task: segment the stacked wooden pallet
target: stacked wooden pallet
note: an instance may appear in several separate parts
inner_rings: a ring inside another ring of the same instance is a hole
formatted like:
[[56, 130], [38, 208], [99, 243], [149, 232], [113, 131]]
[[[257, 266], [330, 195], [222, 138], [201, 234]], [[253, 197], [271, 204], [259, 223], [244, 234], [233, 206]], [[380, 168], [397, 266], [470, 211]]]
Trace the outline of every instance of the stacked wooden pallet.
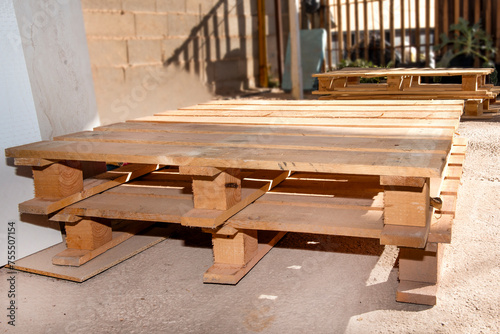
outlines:
[[[50, 215], [52, 220], [65, 222], [68, 248], [53, 258], [54, 263], [60, 265], [81, 265], [127, 238], [143, 226], [132, 225], [130, 231], [113, 235], [110, 219], [121, 219], [148, 222], [167, 222], [202, 228], [213, 237], [214, 264], [205, 274], [205, 282], [235, 284], [258, 262], [287, 231], [376, 238], [383, 244], [401, 247], [399, 301], [435, 304], [441, 244], [450, 241], [454, 207], [466, 145], [453, 137], [463, 109], [463, 101], [249, 101], [216, 101], [55, 138], [47, 141], [6, 149], [6, 155], [15, 158], [16, 164], [34, 166], [35, 198], [20, 205], [21, 212]], [[105, 161], [129, 162], [119, 169], [98, 174]], [[443, 201], [442, 208], [434, 210], [430, 205], [430, 197], [440, 197]]]
[[[312, 93], [321, 95], [320, 99], [425, 99], [465, 99], [465, 115], [470, 116], [480, 116], [485, 112], [497, 112], [497, 108], [491, 108], [490, 104], [494, 104], [499, 91], [498, 87], [488, 84], [488, 76], [495, 70], [491, 68], [462, 68], [442, 69], [420, 68], [345, 68], [341, 70], [312, 75], [318, 78], [319, 86], [318, 90]], [[461, 77], [461, 84], [451, 84], [429, 83], [425, 84], [421, 82], [421, 77], [449, 77], [456, 76]], [[388, 77], [385, 83], [360, 83], [360, 78], [375, 78], [378, 77]]]

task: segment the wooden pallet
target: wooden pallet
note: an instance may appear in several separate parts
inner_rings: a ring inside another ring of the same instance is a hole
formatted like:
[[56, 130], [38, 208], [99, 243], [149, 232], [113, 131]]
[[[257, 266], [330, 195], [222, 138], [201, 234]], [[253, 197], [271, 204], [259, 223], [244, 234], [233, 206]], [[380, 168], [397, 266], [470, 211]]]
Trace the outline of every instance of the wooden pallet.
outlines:
[[[213, 235], [214, 264], [205, 275], [204, 282], [235, 284], [258, 262], [287, 231], [379, 238], [382, 244], [394, 245], [417, 252], [432, 244], [450, 242], [452, 217], [447, 198], [440, 212], [440, 219], [433, 216], [428, 199], [442, 188], [451, 193], [456, 183], [447, 184], [445, 171], [453, 171], [453, 164], [459, 161], [453, 141], [463, 107], [463, 101], [253, 101], [217, 101], [126, 122], [99, 127], [93, 130], [58, 137], [53, 140], [6, 149], [6, 155], [15, 158], [17, 164], [34, 166], [35, 199], [20, 204], [21, 212], [48, 214], [52, 220], [66, 222], [67, 249], [52, 258], [54, 264], [79, 265], [119, 243], [108, 221], [112, 219], [126, 219], [147, 222], [167, 222], [202, 228]], [[112, 172], [99, 173], [92, 165], [102, 165], [102, 161], [126, 162], [130, 164]]]
[[[483, 116], [483, 112], [493, 113], [497, 110], [490, 108], [490, 103], [494, 102], [499, 92], [493, 85], [487, 84], [487, 76], [492, 73], [494, 69], [466, 69], [396, 68], [389, 69], [379, 68], [375, 69], [355, 68], [345, 68], [340, 70], [312, 75], [318, 78], [320, 88], [312, 94], [321, 95], [320, 99], [324, 100], [335, 99], [445, 99], [462, 99], [466, 100], [464, 111], [466, 116], [473, 117]], [[463, 79], [461, 84], [427, 84], [421, 83], [421, 76], [459, 76]], [[373, 78], [376, 77], [387, 77], [387, 82], [376, 84], [372, 83], [366, 84], [360, 83], [360, 78]]]

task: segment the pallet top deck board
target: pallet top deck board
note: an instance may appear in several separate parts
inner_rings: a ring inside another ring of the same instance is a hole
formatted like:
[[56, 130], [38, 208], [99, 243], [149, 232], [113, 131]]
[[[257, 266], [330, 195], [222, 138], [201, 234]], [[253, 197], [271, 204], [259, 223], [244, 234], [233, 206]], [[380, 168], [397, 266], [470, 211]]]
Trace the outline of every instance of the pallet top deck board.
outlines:
[[356, 127], [360, 125], [367, 127], [413, 127], [458, 128], [459, 123], [458, 119], [398, 119], [369, 118], [365, 119], [347, 118], [331, 118], [317, 117], [313, 118], [303, 117], [237, 117], [211, 116], [148, 116], [129, 121], [130, 122], [189, 123], [212, 124], [235, 124], [258, 125], [266, 125], [279, 127], [282, 126], [317, 126]]
[[[361, 103], [355, 104], [317, 105], [319, 104], [303, 105], [250, 105], [252, 104], [224, 105], [210, 104], [185, 107], [178, 110], [168, 110], [157, 114], [187, 115], [191, 112], [210, 112], [218, 114], [232, 112], [239, 112], [243, 114], [246, 112], [250, 115], [253, 112], [282, 112], [293, 113], [300, 115], [306, 112], [314, 112], [349, 113], [355, 112], [360, 113], [367, 113], [380, 111], [391, 112], [401, 112], [404, 105], [404, 111], [421, 112], [429, 111], [440, 112], [449, 112], [456, 109], [459, 112], [462, 102], [459, 103], [430, 105], [426, 102], [419, 104], [414, 103], [408, 104], [395, 104], [382, 105], [373, 103], [364, 105]], [[368, 107], [366, 110], [362, 107]]]
[[313, 77], [317, 77], [321, 78], [354, 76], [367, 78], [371, 77], [390, 76], [451, 76], [474, 75], [488, 75], [494, 72], [494, 68], [439, 68], [435, 69], [429, 68], [388, 68], [390, 69], [382, 68], [343, 68], [343, 69], [330, 72], [327, 73], [313, 74]]
[[[435, 177], [440, 175], [451, 147], [453, 132], [458, 126], [463, 101], [447, 104], [430, 101], [425, 104], [399, 106], [400, 112], [389, 106], [386, 112], [373, 105], [359, 106], [359, 112], [336, 111], [343, 103], [330, 103], [332, 111], [327, 111], [321, 100], [310, 104], [324, 110], [315, 112], [309, 105], [306, 112], [301, 112], [300, 107], [281, 105], [277, 102], [262, 109], [278, 110], [279, 116], [255, 116], [263, 110], [258, 106], [245, 108], [256, 110], [249, 110], [236, 106], [245, 116], [231, 116], [232, 108], [214, 111], [212, 116], [198, 116], [197, 112], [203, 115], [205, 106], [200, 106], [199, 110], [178, 110], [182, 116], [150, 116], [119, 124], [96, 128], [94, 132], [84, 132], [59, 137], [52, 141], [40, 142], [7, 149], [6, 156], [18, 158], [37, 158], [53, 160], [112, 161], [133, 163], [226, 168], [240, 168], [375, 175], [396, 175], [418, 177]], [[434, 105], [437, 109], [448, 108], [450, 111], [430, 111]], [[343, 112], [343, 117], [333, 117]], [[394, 116], [385, 118], [380, 115], [390, 115]]]
[[270, 134], [264, 139], [261, 135], [209, 134], [158, 133], [120, 132], [108, 132], [86, 131], [54, 138], [55, 141], [79, 141], [86, 142], [128, 143], [160, 145], [204, 146], [223, 147], [259, 148], [263, 149], [268, 148], [287, 150], [325, 150], [348, 151], [399, 152], [441, 153], [448, 152], [450, 148], [449, 134], [443, 135], [440, 139], [434, 138], [397, 138], [345, 136], [339, 137], [309, 136], [305, 139], [297, 136], [285, 136]]
[[[243, 99], [241, 100], [214, 100], [197, 105], [188, 107], [190, 109], [197, 106], [229, 105], [240, 106], [315, 106], [313, 107], [322, 106], [334, 107], [345, 106], [389, 106], [396, 105], [394, 106], [429, 105], [428, 101], [414, 100], [410, 99], [398, 101], [394, 100], [376, 101], [351, 100], [345, 101], [324, 101], [320, 104], [315, 100], [259, 100]], [[431, 104], [435, 106], [440, 105], [459, 105], [464, 102], [460, 100], [441, 100], [437, 101], [433, 101]]]
[[272, 135], [305, 137], [309, 136], [326, 137], [341, 137], [345, 136], [356, 137], [384, 138], [391, 137], [413, 139], [440, 138], [444, 136], [451, 138], [455, 129], [447, 128], [438, 128], [418, 127], [408, 128], [382, 127], [366, 127], [361, 124], [357, 127], [302, 126], [284, 127], [272, 127], [256, 125], [252, 126], [233, 124], [209, 124], [211, 125], [192, 123], [164, 123], [142, 122], [123, 122], [97, 127], [93, 131], [118, 132], [136, 132], [145, 133], [149, 132], [158, 133], [193, 134], [209, 134], [258, 135], [266, 137]]

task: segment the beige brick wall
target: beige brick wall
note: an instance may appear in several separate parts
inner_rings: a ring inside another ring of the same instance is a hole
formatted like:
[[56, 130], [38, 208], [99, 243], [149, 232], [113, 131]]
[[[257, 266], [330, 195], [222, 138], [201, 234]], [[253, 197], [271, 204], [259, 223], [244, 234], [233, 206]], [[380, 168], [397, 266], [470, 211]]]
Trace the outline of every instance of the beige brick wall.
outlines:
[[[258, 73], [258, 68], [254, 58], [258, 57], [257, 36], [256, 2], [251, 0], [82, 0], [82, 4], [91, 62], [95, 83], [99, 109], [111, 108], [124, 92], [131, 91], [130, 86], [140, 81], [140, 75], [146, 75], [152, 71], [166, 71], [170, 73], [174, 68], [179, 69], [213, 93], [221, 93], [254, 87]], [[188, 86], [185, 93], [189, 94]]]

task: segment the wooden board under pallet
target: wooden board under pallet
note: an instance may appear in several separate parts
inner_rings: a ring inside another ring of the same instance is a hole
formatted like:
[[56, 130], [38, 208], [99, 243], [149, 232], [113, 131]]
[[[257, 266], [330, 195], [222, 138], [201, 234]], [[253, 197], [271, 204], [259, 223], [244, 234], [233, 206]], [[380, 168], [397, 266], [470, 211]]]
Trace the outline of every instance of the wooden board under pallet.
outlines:
[[63, 251], [66, 247], [65, 243], [58, 244], [24, 258], [16, 261], [15, 265], [11, 268], [18, 270], [36, 274], [78, 282], [83, 282], [116, 265], [153, 246], [165, 240], [174, 230], [175, 226], [159, 225], [161, 226], [155, 226], [136, 235], [104, 253], [93, 260], [79, 267], [60, 266], [52, 264], [52, 257]]

